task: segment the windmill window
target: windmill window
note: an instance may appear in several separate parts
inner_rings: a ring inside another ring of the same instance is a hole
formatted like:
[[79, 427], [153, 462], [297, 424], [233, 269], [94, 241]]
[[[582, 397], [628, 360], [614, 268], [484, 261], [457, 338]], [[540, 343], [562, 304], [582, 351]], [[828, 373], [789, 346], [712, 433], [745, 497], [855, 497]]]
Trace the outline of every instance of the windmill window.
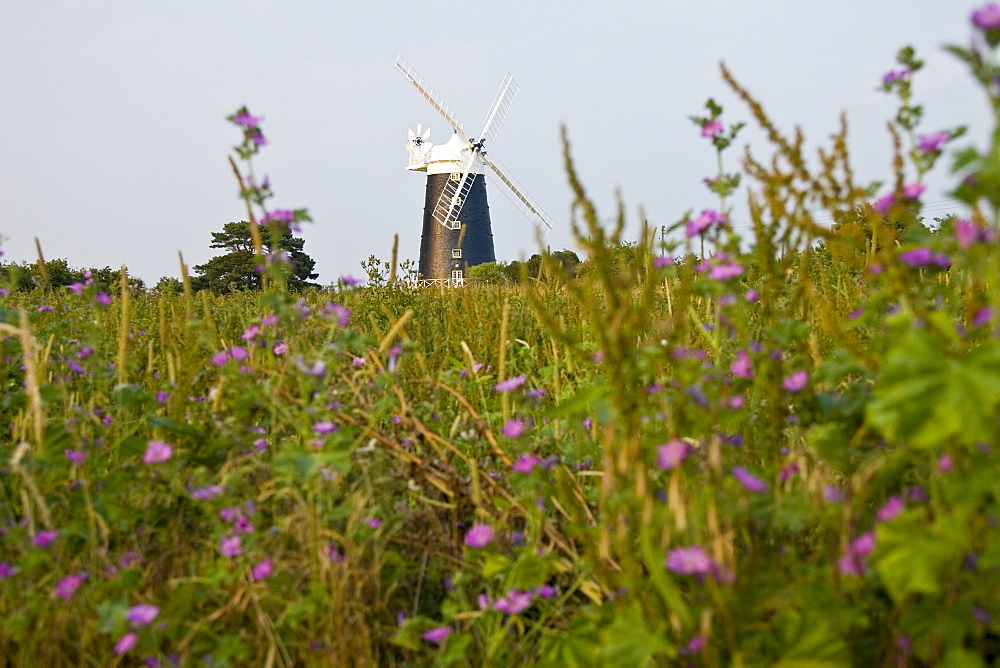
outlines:
[[454, 172], [450, 174], [450, 180], [456, 182], [460, 181], [462, 176], [462, 173], [458, 172]]
[[459, 247], [458, 249], [453, 249], [452, 252], [452, 258], [453, 258], [457, 259], [462, 258], [462, 251]]
[[463, 278], [463, 274], [462, 270], [453, 270], [452, 273], [452, 280], [457, 282], [461, 282]]

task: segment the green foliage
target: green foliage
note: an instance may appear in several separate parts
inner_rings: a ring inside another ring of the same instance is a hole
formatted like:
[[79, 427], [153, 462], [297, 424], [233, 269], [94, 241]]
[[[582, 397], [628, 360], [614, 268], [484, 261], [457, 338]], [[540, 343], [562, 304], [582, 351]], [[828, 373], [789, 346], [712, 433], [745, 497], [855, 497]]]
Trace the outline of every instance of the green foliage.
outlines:
[[[565, 253], [540, 253], [517, 267], [518, 281], [500, 279], [507, 265], [483, 266], [485, 279], [448, 291], [415, 289], [374, 256], [364, 263], [368, 286], [291, 291], [280, 261], [266, 266], [264, 288], [196, 297], [173, 282], [98, 300], [98, 283], [59, 289], [56, 264], [46, 286], [0, 294], [0, 517], [0, 654], [15, 664], [76, 665], [175, 661], [219, 665], [702, 665], [706, 666], [991, 665], [1000, 655], [1000, 499], [996, 492], [1000, 435], [1000, 265], [995, 220], [975, 207], [969, 220], [946, 218], [936, 230], [921, 224], [919, 198], [880, 213], [871, 206], [871, 189], [852, 182], [844, 123], [814, 168], [804, 157], [801, 138], [784, 135], [726, 69], [722, 74], [768, 136], [773, 156], [744, 160], [753, 235], [744, 240], [716, 216], [686, 239], [681, 256], [667, 259], [649, 224], [635, 242], [624, 241], [624, 205], [605, 226], [563, 145], [573, 200], [571, 227], [587, 262]], [[266, 247], [246, 226], [216, 239], [253, 259]], [[231, 118], [244, 129], [243, 159], [257, 153], [260, 122], [243, 109]], [[897, 185], [931, 164], [898, 149]], [[248, 204], [262, 207], [270, 188], [240, 180]], [[992, 204], [991, 193], [970, 184], [969, 202]], [[141, 603], [158, 609], [152, 624], [134, 618]], [[712, 102], [702, 128], [722, 117]], [[916, 71], [916, 55], [905, 51], [900, 62]], [[818, 224], [815, 215], [834, 218], [833, 230]]]
[[[211, 247], [226, 250], [224, 254], [215, 257], [204, 264], [195, 266], [196, 276], [191, 280], [195, 289], [206, 289], [218, 294], [227, 294], [234, 291], [261, 289], [262, 264], [255, 252], [249, 222], [227, 222], [221, 232], [213, 232]], [[319, 275], [313, 271], [316, 261], [303, 251], [304, 240], [293, 236], [289, 227], [272, 224], [262, 235], [263, 249], [270, 256], [285, 254], [290, 268], [285, 277], [288, 289], [297, 290], [317, 285], [309, 282]]]

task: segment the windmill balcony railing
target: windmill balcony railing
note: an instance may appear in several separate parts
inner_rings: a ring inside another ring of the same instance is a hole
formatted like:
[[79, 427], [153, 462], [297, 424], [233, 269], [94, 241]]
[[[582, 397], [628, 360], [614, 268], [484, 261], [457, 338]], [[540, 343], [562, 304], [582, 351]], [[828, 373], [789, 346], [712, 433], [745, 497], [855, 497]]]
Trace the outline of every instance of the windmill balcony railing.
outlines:
[[439, 286], [448, 288], [465, 286], [467, 282], [466, 278], [450, 279], [421, 279], [417, 280], [417, 286], [422, 288], [435, 287]]

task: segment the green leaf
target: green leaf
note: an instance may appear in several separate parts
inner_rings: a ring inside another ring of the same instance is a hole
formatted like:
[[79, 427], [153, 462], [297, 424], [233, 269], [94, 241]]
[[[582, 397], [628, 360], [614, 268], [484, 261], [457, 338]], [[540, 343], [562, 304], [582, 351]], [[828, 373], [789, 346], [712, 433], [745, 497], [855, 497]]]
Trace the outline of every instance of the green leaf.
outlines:
[[946, 583], [952, 580], [948, 575], [949, 567], [959, 568], [964, 555], [971, 548], [971, 535], [966, 521], [961, 517], [941, 515], [932, 523], [927, 524], [924, 509], [912, 509], [902, 513], [893, 520], [879, 525], [876, 530], [876, 549], [874, 557], [875, 566], [892, 599], [900, 604], [911, 594], [938, 595]]
[[641, 606], [638, 601], [634, 601], [625, 608], [616, 611], [612, 623], [601, 632], [601, 655], [606, 665], [627, 666], [645, 666], [651, 664], [655, 658], [662, 656], [676, 657], [675, 647], [667, 640], [667, 630], [665, 620], [651, 618], [644, 614]]
[[995, 341], [990, 341], [963, 358], [951, 359], [935, 335], [925, 329], [910, 329], [896, 347], [889, 352], [866, 412], [867, 421], [891, 441], [904, 441], [922, 448], [934, 448], [953, 436], [966, 445], [991, 439], [994, 434], [995, 408], [1000, 401], [1000, 349]]

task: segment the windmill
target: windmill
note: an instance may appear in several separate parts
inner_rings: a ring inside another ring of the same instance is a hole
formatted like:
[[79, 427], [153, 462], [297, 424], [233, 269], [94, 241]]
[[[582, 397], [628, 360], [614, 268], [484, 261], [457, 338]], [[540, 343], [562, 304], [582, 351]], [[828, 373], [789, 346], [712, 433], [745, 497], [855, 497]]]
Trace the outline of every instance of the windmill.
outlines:
[[470, 139], [447, 106], [406, 61], [399, 57], [394, 66], [451, 126], [453, 133], [447, 142], [435, 145], [429, 141], [431, 130], [420, 125], [408, 131], [408, 142], [405, 146], [409, 154], [408, 170], [427, 172], [421, 247], [418, 271], [423, 284], [462, 285], [467, 275], [467, 267], [496, 260], [483, 172], [489, 173], [534, 224], [552, 230], [551, 220], [498, 162], [486, 155], [485, 144], [494, 140], [519, 88], [508, 71], [505, 76], [477, 138]]

